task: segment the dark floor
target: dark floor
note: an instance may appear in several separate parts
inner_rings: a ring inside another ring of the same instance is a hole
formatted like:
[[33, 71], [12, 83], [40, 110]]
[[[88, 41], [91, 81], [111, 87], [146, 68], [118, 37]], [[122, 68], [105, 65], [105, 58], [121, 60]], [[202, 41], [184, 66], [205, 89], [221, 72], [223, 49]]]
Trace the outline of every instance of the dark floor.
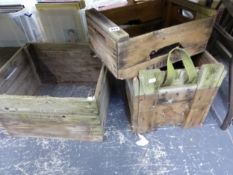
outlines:
[[111, 99], [106, 126], [105, 139], [103, 143], [93, 143], [52, 139], [22, 138], [17, 138], [9, 136], [3, 129], [0, 129], [0, 175], [106, 175], [162, 175], [166, 174], [189, 175], [200, 175], [204, 174], [223, 175], [233, 174], [233, 127], [226, 131], [220, 130], [219, 125], [226, 113], [227, 97], [227, 79], [226, 79], [214, 102], [207, 119], [204, 125], [200, 128], [184, 130], [178, 127], [171, 127], [161, 128], [149, 134], [143, 136], [150, 142], [145, 146], [139, 146], [135, 143], [139, 140], [139, 136], [134, 134], [130, 130], [129, 123], [127, 117], [127, 107], [119, 91], [114, 93]]

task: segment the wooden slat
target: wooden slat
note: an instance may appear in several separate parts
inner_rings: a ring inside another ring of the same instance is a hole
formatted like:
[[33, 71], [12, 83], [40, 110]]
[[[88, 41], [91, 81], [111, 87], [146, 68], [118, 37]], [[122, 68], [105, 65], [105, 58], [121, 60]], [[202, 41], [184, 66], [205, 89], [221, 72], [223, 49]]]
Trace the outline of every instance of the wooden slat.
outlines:
[[40, 122], [49, 124], [53, 125], [60, 124], [73, 124], [82, 125], [80, 124], [87, 125], [100, 125], [101, 123], [99, 119], [98, 115], [92, 115], [74, 114], [69, 115], [50, 114], [46, 114], [40, 113], [42, 114], [36, 114], [32, 112], [30, 113], [23, 113], [19, 114], [15, 113], [11, 113], [10, 115], [6, 113], [1, 113], [0, 115], [0, 119], [4, 121], [13, 120], [18, 121], [20, 120], [28, 122], [40, 123]]
[[155, 113], [153, 117], [153, 124], [156, 128], [157, 127], [165, 125], [180, 125], [184, 122], [185, 118], [188, 113], [190, 109], [191, 103], [190, 101], [182, 101], [176, 103], [164, 105], [158, 105], [156, 108]]
[[7, 91], [15, 81], [19, 75], [20, 75], [22, 71], [24, 71], [27, 66], [27, 63], [25, 59], [22, 54], [24, 53], [20, 52], [16, 56], [12, 58], [5, 64], [0, 68], [0, 93], [3, 93]]
[[[130, 68], [120, 69], [118, 72], [118, 77], [119, 79], [123, 79], [127, 77], [131, 78], [137, 76], [140, 70], [141, 70], [153, 67], [154, 68], [159, 68], [164, 67], [166, 66], [167, 58], [168, 55], [162, 55], [150, 60], [144, 62], [136, 65], [134, 66], [128, 67]], [[191, 55], [195, 55], [196, 53], [196, 51], [195, 50], [191, 50], [187, 49], [187, 52]], [[179, 57], [171, 60], [174, 63], [180, 61]]]
[[48, 138], [53, 137], [57, 137], [66, 139], [90, 141], [102, 141], [103, 139], [102, 132], [102, 128], [101, 128], [97, 125], [86, 125], [74, 123], [64, 124], [66, 123], [51, 123], [46, 121], [42, 121], [38, 122], [39, 121], [21, 120], [11, 120], [4, 118], [5, 119], [0, 119], [1, 123], [5, 126], [6, 126], [7, 131], [12, 135], [17, 136], [21, 136], [26, 137], [24, 136], [37, 137], [46, 137]]
[[149, 33], [149, 32], [161, 29], [161, 28], [163, 24], [163, 20], [161, 19], [157, 19], [159, 20], [154, 20], [149, 22], [141, 23], [143, 24], [127, 25], [121, 25], [120, 27], [126, 31], [130, 36], [130, 37], [134, 37], [145, 33]]
[[108, 35], [116, 41], [118, 42], [128, 40], [129, 36], [124, 30], [120, 29], [115, 31], [111, 31], [111, 28], [118, 27], [118, 26], [102, 14], [96, 10], [95, 9], [91, 9], [87, 11], [86, 12], [87, 18], [89, 18], [97, 24], [98, 24], [101, 29]]
[[64, 114], [98, 114], [98, 111], [97, 106], [95, 100], [94, 101], [90, 101], [84, 98], [68, 98], [46, 97], [42, 97], [24, 96], [2, 95], [0, 97], [1, 108], [0, 106], [0, 113], [4, 113], [8, 112], [11, 113], [23, 113], [32, 112], [36, 114], [37, 113], [47, 113]]
[[216, 13], [216, 10], [209, 8], [206, 7], [202, 5], [188, 1], [184, 0], [169, 0], [173, 3], [182, 6], [180, 7], [188, 8], [188, 9], [196, 11], [198, 13], [200, 13], [206, 16], [212, 16], [216, 15], [217, 11]]
[[35, 80], [39, 83], [41, 83], [40, 77], [39, 76], [36, 70], [35, 64], [33, 63], [33, 59], [31, 55], [28, 50], [28, 46], [30, 45], [26, 45], [23, 50], [23, 51], [25, 54], [27, 58], [33, 73], [35, 78], [37, 79]]
[[[128, 43], [128, 47], [124, 47], [127, 56], [122, 57], [118, 58], [120, 60], [118, 64], [118, 68], [120, 69], [124, 68], [128, 68], [137, 64], [150, 60], [150, 53], [155, 50], [156, 51], [164, 47], [175, 43], [179, 43], [191, 54], [196, 54], [204, 51], [210, 35], [212, 30], [213, 22], [214, 24], [214, 19], [211, 17], [204, 19], [190, 22], [170, 27], [155, 31], [150, 33], [135, 37], [130, 39]], [[126, 78], [131, 78], [127, 76]], [[192, 29], [195, 28], [195, 30]]]
[[7, 61], [14, 55], [19, 48], [17, 47], [1, 47], [0, 50], [0, 67], [2, 67], [6, 62]]
[[208, 64], [202, 65], [201, 69], [199, 73], [199, 77], [197, 86], [197, 90], [193, 100], [192, 103], [191, 109], [184, 123], [184, 127], [187, 128], [199, 126], [205, 119], [208, 113], [210, 107], [219, 87], [221, 84], [226, 74], [226, 70], [225, 72], [224, 67], [222, 64], [218, 63], [219, 64]]
[[101, 62], [97, 59], [91, 56], [91, 52], [90, 48], [86, 45], [78, 44], [48, 44], [33, 44], [28, 48], [34, 63], [36, 66], [37, 71], [41, 78], [41, 81], [46, 83], [53, 82], [61, 83], [72, 82], [97, 82], [99, 74], [101, 67]]
[[[137, 132], [138, 128], [138, 120], [139, 104], [139, 98], [134, 94], [138, 94], [139, 88], [139, 83], [137, 77], [135, 77], [134, 80], [126, 80], [126, 93], [128, 101], [129, 109], [130, 109], [131, 123], [132, 128], [133, 132]], [[133, 87], [135, 86], [136, 88]]]
[[133, 21], [137, 20], [143, 23], [149, 21], [156, 20], [154, 19], [162, 18], [162, 1], [160, 0], [155, 0], [149, 2], [138, 4], [134, 4], [128, 5], [124, 7], [121, 7], [113, 9], [101, 11], [102, 15], [103, 14], [109, 19], [113, 21], [118, 25], [123, 25]]
[[[94, 30], [89, 27], [89, 33], [90, 45], [100, 59], [105, 62], [106, 65], [108, 65], [108, 69], [116, 76], [117, 76], [117, 62], [116, 64], [117, 56], [117, 50], [116, 48], [114, 52], [109, 50], [109, 48], [106, 44], [102, 37], [97, 34], [96, 33]], [[104, 49], [104, 53], [103, 51]]]
[[80, 97], [84, 98], [93, 97], [95, 92], [96, 86], [96, 84], [94, 83], [65, 83], [63, 84], [44, 84], [40, 85], [40, 86], [35, 93], [34, 96], [44, 96], [61, 97]]
[[87, 21], [88, 29], [89, 33], [88, 31], [89, 38], [96, 38], [94, 37], [99, 38], [99, 40], [103, 42], [104, 45], [105, 43], [105, 47], [110, 51], [114, 53], [115, 53], [118, 51], [116, 50], [117, 42], [107, 34], [106, 33], [106, 32], [102, 30], [101, 26], [100, 26], [96, 23], [90, 18], [87, 15]]
[[23, 49], [19, 49], [15, 55], [7, 62], [0, 68], [0, 93], [23, 95], [32, 95], [38, 87], [40, 83], [32, 69], [29, 63], [29, 61], [26, 57], [24, 52]]
[[106, 67], [102, 66], [101, 72], [99, 78], [96, 89], [95, 97], [97, 100], [97, 104], [99, 111], [99, 119], [101, 123], [101, 126], [104, 127], [106, 121], [108, 108], [109, 103], [110, 93], [108, 81], [107, 76], [107, 71]]
[[[30, 66], [27, 66], [26, 68], [19, 72], [19, 74], [16, 79], [7, 90], [6, 92], [5, 90], [5, 94], [14, 95], [12, 94], [23, 95], [28, 95], [26, 94], [22, 94], [18, 93], [20, 89], [22, 92], [22, 89], [25, 90], [27, 89], [28, 81], [31, 82], [31, 78], [34, 78], [30, 75], [32, 74], [33, 74], [33, 73]], [[26, 82], [26, 87], [25, 85]], [[34, 83], [33, 81], [32, 83]]]

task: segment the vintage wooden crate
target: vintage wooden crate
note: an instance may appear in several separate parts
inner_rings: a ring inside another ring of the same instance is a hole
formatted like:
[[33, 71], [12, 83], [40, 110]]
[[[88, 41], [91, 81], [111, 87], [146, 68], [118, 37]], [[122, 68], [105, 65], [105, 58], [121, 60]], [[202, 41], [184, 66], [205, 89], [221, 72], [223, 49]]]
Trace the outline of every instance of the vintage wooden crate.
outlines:
[[[180, 125], [186, 128], [196, 127], [202, 124], [206, 117], [213, 100], [220, 85], [226, 73], [223, 65], [219, 63], [206, 51], [193, 57], [193, 60], [196, 67], [189, 72], [194, 72], [195, 76], [189, 83], [186, 83], [188, 75], [188, 71], [184, 71], [184, 69], [180, 69], [176, 70], [177, 77], [172, 81], [167, 81], [171, 79], [171, 70], [163, 71], [159, 69], [149, 69], [140, 71], [138, 76], [132, 79], [126, 80], [126, 90], [131, 116], [132, 127], [134, 132], [142, 133], [150, 131], [157, 127], [165, 125]], [[174, 65], [180, 67], [180, 62], [178, 62]], [[177, 58], [177, 52], [172, 56]], [[188, 65], [187, 67], [192, 67]], [[187, 64], [187, 62], [183, 65]]]
[[153, 1], [131, 5], [110, 10], [99, 12], [94, 9], [92, 9], [86, 12], [87, 21], [89, 33], [89, 39], [92, 47], [108, 68], [114, 75], [117, 79], [126, 79], [131, 78], [137, 75], [138, 71], [148, 66], [148, 65], [157, 63], [157, 56], [166, 54], [168, 49], [179, 45], [183, 47], [192, 55], [203, 52], [205, 50], [207, 42], [210, 36], [215, 17], [216, 11], [211, 9], [209, 9], [185, 0], [169, 0], [165, 1], [161, 0], [155, 0]]
[[63, 138], [83, 140], [99, 141], [103, 139], [103, 126], [105, 122], [109, 96], [108, 89], [108, 85], [106, 77], [106, 68], [104, 68], [99, 60], [91, 56], [91, 51], [87, 45], [81, 44], [29, 44], [19, 49], [0, 69], [0, 121], [10, 134], [22, 136], [62, 137]]

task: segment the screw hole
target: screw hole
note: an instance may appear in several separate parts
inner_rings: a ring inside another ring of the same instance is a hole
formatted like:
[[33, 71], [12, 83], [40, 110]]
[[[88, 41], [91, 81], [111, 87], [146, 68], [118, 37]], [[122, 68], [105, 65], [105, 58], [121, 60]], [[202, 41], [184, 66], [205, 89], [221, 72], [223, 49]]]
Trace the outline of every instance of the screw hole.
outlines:
[[9, 108], [7, 107], [3, 108], [6, 110], [9, 110]]
[[66, 118], [67, 117], [63, 115], [62, 118]]

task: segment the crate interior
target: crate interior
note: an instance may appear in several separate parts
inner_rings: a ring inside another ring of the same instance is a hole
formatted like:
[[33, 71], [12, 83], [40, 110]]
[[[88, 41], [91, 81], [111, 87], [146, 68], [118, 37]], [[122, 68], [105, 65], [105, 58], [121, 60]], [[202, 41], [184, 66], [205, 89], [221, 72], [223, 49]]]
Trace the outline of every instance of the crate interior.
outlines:
[[13, 68], [14, 73], [8, 80], [10, 85], [9, 86], [10, 89], [6, 89], [2, 93], [14, 95], [25, 95], [40, 96], [63, 97], [85, 97], [94, 96], [96, 86], [100, 72], [101, 68], [101, 62], [96, 58], [91, 55], [91, 51], [88, 46], [84, 45], [75, 45], [37, 44], [33, 44], [28, 47], [28, 51], [30, 56], [23, 54], [17, 57], [17, 69]]
[[145, 3], [127, 7], [122, 7], [110, 10], [102, 11], [103, 14], [112, 21], [123, 29], [132, 37], [136, 36], [156, 30], [175, 25], [187, 22], [194, 20], [197, 15], [196, 12], [188, 8], [180, 6], [174, 3], [170, 6], [168, 6], [168, 2], [160, 0], [150, 1]]
[[19, 48], [17, 47], [0, 47], [0, 67], [1, 67], [15, 54]]
[[[215, 64], [216, 62], [215, 58], [206, 51], [204, 52], [191, 57], [193, 62], [195, 66], [196, 67], [200, 67], [205, 64]], [[182, 61], [179, 61], [173, 64], [175, 69], [184, 69], [184, 67]], [[161, 70], [167, 70], [167, 67], [162, 67]]]

